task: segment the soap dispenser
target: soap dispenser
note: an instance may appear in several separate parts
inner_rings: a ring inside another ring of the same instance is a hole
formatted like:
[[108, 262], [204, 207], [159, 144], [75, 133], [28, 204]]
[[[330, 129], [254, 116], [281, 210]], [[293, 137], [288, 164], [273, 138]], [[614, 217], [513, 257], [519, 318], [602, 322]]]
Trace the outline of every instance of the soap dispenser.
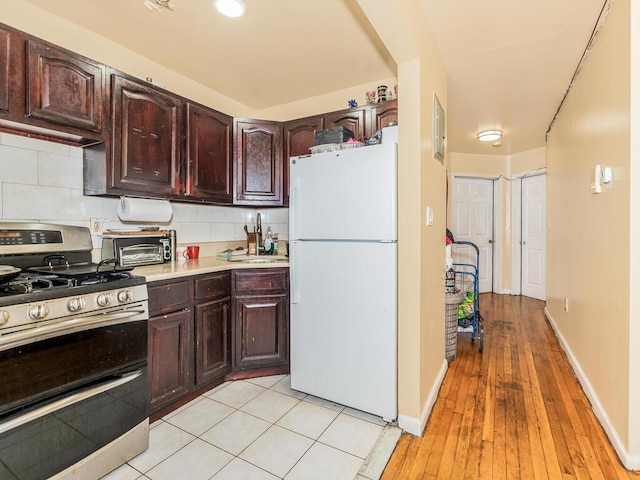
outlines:
[[264, 240], [264, 253], [268, 255], [272, 255], [274, 251], [274, 243], [272, 237], [272, 233], [270, 225], [267, 229], [266, 236]]

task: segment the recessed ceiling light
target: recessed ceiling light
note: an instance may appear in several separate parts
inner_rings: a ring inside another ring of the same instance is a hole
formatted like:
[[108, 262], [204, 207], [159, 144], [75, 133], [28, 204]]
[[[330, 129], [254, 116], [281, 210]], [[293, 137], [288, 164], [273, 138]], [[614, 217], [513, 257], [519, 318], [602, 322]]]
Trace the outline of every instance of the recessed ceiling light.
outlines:
[[223, 15], [233, 18], [237, 18], [243, 16], [246, 12], [246, 6], [242, 0], [215, 0], [214, 4], [217, 10]]
[[502, 136], [502, 131], [500, 130], [486, 130], [477, 133], [477, 138], [479, 141], [488, 142], [493, 142], [500, 139]]

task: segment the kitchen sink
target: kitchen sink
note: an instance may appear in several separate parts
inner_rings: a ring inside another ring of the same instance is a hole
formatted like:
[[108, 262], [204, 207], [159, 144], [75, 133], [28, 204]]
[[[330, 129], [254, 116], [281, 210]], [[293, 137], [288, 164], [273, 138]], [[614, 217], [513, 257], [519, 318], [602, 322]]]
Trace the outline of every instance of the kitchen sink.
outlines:
[[232, 262], [255, 263], [281, 263], [290, 261], [287, 257], [269, 256], [249, 256], [242, 255], [238, 256], [234, 256], [230, 257], [227, 261]]

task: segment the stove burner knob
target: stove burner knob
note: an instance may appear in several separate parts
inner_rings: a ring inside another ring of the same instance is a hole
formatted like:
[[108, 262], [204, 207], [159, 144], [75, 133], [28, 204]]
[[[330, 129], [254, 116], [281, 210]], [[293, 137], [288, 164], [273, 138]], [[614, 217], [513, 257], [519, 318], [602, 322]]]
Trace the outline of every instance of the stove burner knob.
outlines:
[[97, 298], [97, 304], [101, 307], [105, 307], [109, 306], [112, 302], [113, 298], [112, 297], [109, 293], [103, 293], [105, 294], [100, 294]]
[[82, 297], [76, 297], [78, 298], [73, 298], [68, 301], [67, 307], [70, 312], [77, 312], [86, 308], [86, 302], [84, 298]]
[[46, 304], [38, 304], [40, 305], [31, 306], [28, 310], [28, 315], [31, 319], [36, 320], [40, 320], [45, 318], [49, 313], [49, 309]]
[[0, 310], [0, 326], [3, 325], [5, 325], [8, 321], [10, 317], [10, 316], [9, 312], [4, 310]]
[[128, 302], [132, 300], [132, 294], [130, 290], [124, 290], [117, 293], [117, 298], [120, 303], [124, 303]]

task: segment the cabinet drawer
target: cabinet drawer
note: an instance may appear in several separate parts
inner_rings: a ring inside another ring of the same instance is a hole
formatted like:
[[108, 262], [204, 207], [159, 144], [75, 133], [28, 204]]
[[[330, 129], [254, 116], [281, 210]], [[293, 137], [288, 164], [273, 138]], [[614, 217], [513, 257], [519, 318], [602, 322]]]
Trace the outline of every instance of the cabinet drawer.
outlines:
[[288, 269], [279, 268], [281, 269], [256, 269], [238, 270], [233, 272], [233, 292], [240, 293], [246, 292], [250, 293], [283, 292], [288, 292], [289, 284], [289, 280]]
[[179, 310], [188, 307], [190, 302], [190, 290], [191, 280], [173, 280], [165, 282], [153, 282], [148, 284], [149, 310], [151, 316]]
[[197, 301], [202, 300], [213, 300], [231, 296], [231, 285], [230, 272], [223, 272], [217, 274], [198, 277], [194, 280], [195, 298]]

